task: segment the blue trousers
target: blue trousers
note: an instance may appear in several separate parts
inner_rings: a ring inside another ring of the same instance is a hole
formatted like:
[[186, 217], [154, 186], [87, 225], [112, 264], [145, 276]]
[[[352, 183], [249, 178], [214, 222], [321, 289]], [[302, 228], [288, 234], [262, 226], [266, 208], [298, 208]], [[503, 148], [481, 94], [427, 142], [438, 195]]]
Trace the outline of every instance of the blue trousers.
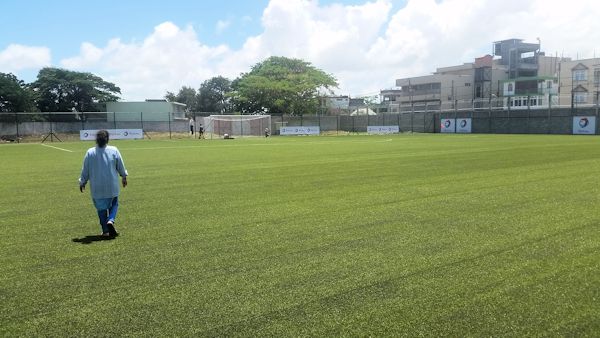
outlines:
[[103, 199], [94, 199], [94, 204], [97, 210], [101, 227], [102, 227], [102, 233], [109, 232], [107, 224], [108, 220], [114, 222], [116, 218], [118, 209], [118, 196], [113, 198]]

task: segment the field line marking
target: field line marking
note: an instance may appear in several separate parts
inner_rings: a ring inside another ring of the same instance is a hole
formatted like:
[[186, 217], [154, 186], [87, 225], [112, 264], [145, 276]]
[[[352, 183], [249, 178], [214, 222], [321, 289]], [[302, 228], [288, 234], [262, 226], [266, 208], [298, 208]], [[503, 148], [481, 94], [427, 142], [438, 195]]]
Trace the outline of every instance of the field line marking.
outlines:
[[71, 152], [71, 153], [74, 151], [58, 147], [45, 144], [40, 144], [43, 146], [59, 150], [67, 152]]

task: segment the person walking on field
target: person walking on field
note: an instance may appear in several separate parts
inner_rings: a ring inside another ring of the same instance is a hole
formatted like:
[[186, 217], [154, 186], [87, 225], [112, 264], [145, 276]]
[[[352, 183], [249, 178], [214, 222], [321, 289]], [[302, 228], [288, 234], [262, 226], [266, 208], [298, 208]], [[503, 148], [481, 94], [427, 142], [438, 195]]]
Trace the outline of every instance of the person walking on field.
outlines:
[[97, 211], [102, 231], [101, 237], [112, 237], [119, 236], [114, 226], [119, 204], [118, 203], [118, 197], [120, 192], [119, 179], [119, 175], [121, 178], [121, 183], [123, 187], [127, 187], [127, 178], [128, 174], [121, 155], [118, 149], [113, 146], [108, 146], [109, 138], [109, 133], [105, 130], [99, 130], [96, 136], [96, 146], [88, 149], [83, 161], [83, 165], [79, 181], [79, 189], [83, 193], [88, 182], [91, 184], [91, 196], [95, 207]]

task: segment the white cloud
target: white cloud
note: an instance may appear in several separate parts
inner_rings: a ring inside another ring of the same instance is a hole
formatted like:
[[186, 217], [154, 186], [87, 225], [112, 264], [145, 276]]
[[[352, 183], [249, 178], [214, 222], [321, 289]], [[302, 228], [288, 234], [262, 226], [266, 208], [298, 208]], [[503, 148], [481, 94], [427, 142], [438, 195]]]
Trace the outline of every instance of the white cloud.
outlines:
[[100, 61], [105, 52], [101, 49], [88, 42], [84, 42], [80, 48], [80, 55], [72, 58], [68, 58], [61, 61], [61, 65], [66, 68], [73, 69], [79, 69], [94, 65]]
[[17, 73], [22, 70], [40, 68], [51, 65], [51, 53], [49, 48], [45, 47], [26, 46], [17, 44], [11, 44], [1, 51], [0, 52], [0, 72], [11, 73]]
[[231, 21], [225, 20], [218, 20], [217, 24], [216, 25], [216, 30], [217, 34], [220, 34], [230, 27], [231, 23]]
[[218, 74], [214, 72], [215, 65], [224, 55], [231, 52], [225, 45], [210, 47], [200, 43], [193, 28], [189, 27], [181, 29], [169, 21], [155, 27], [153, 32], [141, 42], [124, 43], [119, 39], [110, 40], [105, 47], [99, 48], [87, 43], [82, 44], [80, 55], [60, 61], [62, 65], [71, 69], [82, 71], [91, 71], [116, 84], [121, 88], [124, 99], [141, 100], [148, 98], [162, 98], [167, 91], [176, 91], [183, 85], [198, 87], [202, 81]]
[[[566, 11], [564, 2], [543, 0], [506, 0], [501, 2], [492, 0], [409, 0], [404, 7], [392, 12], [391, 0], [377, 0], [354, 6], [335, 4], [321, 6], [317, 0], [271, 0], [261, 17], [262, 33], [249, 37], [240, 49], [232, 49], [226, 45], [210, 46], [201, 43], [192, 27], [181, 28], [169, 22], [159, 25], [141, 42], [124, 42], [116, 38], [100, 48], [89, 43], [82, 44], [79, 55], [60, 61], [64, 67], [93, 72], [122, 87], [123, 99], [138, 99], [162, 97], [167, 90], [176, 91], [183, 85], [198, 87], [201, 82], [212, 76], [221, 75], [233, 78], [246, 71], [254, 64], [272, 55], [301, 58], [336, 76], [340, 83], [339, 94], [369, 94], [393, 86], [396, 78], [428, 74], [438, 67], [460, 64], [487, 53], [491, 53], [493, 41], [511, 38], [522, 38], [533, 43], [540, 36], [543, 48], [549, 54], [560, 53], [570, 56], [592, 57], [595, 48], [600, 53], [600, 22], [596, 17], [600, 10], [600, 3], [595, 0], [571, 0]], [[221, 20], [216, 26], [218, 32], [229, 28], [230, 22]]]

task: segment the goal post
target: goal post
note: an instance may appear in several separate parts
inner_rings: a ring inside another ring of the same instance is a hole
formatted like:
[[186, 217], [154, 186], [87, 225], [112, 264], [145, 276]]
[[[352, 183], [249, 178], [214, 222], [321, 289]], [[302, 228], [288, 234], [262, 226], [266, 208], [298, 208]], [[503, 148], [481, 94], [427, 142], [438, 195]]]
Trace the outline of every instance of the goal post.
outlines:
[[271, 115], [212, 115], [203, 118], [204, 129], [207, 137], [213, 137], [218, 138], [222, 137], [226, 134], [233, 137], [258, 136], [256, 137], [264, 136], [266, 127], [267, 128], [271, 129]]

